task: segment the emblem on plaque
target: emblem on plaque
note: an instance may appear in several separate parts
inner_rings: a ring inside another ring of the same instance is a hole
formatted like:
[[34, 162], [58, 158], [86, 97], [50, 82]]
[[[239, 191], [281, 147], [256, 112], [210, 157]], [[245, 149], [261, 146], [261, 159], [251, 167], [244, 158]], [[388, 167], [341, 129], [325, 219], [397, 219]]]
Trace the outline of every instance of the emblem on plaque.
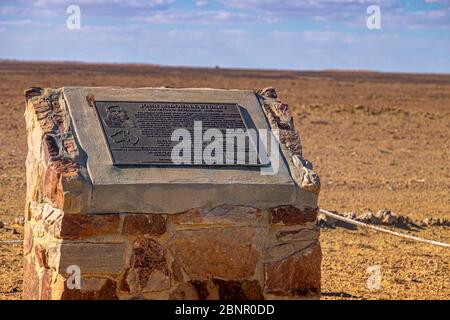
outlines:
[[113, 105], [114, 106], [109, 106], [105, 108], [106, 110], [106, 117], [104, 120], [105, 124], [109, 127], [116, 128], [124, 128], [129, 127], [133, 128], [135, 127], [134, 123], [130, 119], [126, 110], [119, 106]]
[[123, 143], [130, 143], [134, 145], [135, 145], [139, 142], [139, 138], [135, 136], [127, 130], [122, 130], [120, 131], [119, 131], [110, 136], [114, 143], [118, 144]]

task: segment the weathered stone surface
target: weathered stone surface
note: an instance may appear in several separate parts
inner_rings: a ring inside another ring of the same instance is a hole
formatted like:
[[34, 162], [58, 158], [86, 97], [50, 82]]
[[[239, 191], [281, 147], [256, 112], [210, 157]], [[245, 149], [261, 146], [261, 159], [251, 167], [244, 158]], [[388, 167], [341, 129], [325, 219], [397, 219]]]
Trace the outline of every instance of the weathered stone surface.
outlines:
[[104, 215], [92, 215], [70, 214], [65, 214], [61, 220], [60, 232], [53, 235], [59, 238], [74, 240], [80, 239], [88, 237], [99, 236], [108, 234], [119, 233], [120, 217], [118, 214]]
[[39, 244], [35, 246], [34, 249], [36, 260], [38, 264], [41, 268], [48, 268], [46, 249], [41, 245]]
[[270, 98], [274, 98], [274, 99], [278, 98], [275, 88], [271, 87], [268, 87], [258, 91], [259, 94], [266, 97]]
[[279, 134], [280, 142], [289, 152], [288, 163], [293, 178], [303, 191], [317, 195], [319, 194], [321, 185], [319, 176], [317, 174], [312, 168], [311, 162], [303, 158], [301, 141], [297, 131], [296, 132], [291, 112], [287, 104], [282, 103], [276, 98], [277, 94], [273, 88], [268, 88], [258, 92], [263, 103], [264, 108], [263, 109], [272, 129], [279, 129]]
[[29, 151], [27, 157], [27, 181], [28, 187], [27, 198], [41, 203], [42, 197], [56, 208], [62, 209], [66, 212], [77, 213], [82, 212], [81, 203], [89, 196], [90, 188], [84, 188], [88, 184], [85, 175], [85, 163], [80, 159], [76, 141], [70, 126], [70, 117], [64, 105], [60, 103], [61, 95], [61, 90], [31, 88], [25, 93], [27, 98], [27, 107], [25, 116], [27, 123]]
[[215, 284], [212, 279], [208, 279], [210, 280], [194, 280], [190, 282], [194, 287], [197, 293], [199, 300], [218, 300], [219, 298], [219, 294], [217, 286]]
[[309, 222], [315, 222], [317, 215], [317, 209], [311, 209], [307, 208], [303, 210], [290, 206], [285, 206], [281, 207], [278, 207], [271, 209], [271, 224], [294, 225], [300, 225]]
[[318, 240], [320, 235], [320, 232], [317, 227], [315, 227], [311, 229], [306, 228], [291, 230], [280, 231], [276, 233], [276, 239], [282, 241], [301, 241]]
[[31, 258], [24, 257], [23, 262], [23, 272], [24, 276], [23, 281], [23, 289], [22, 298], [25, 300], [38, 300], [40, 292], [40, 282], [39, 277], [37, 272], [35, 260], [31, 256]]
[[45, 204], [42, 209], [42, 219], [44, 223], [44, 227], [46, 232], [54, 236], [56, 236], [60, 234], [61, 230], [61, 221], [64, 214], [62, 210], [54, 208], [54, 207], [48, 204]]
[[304, 173], [301, 185], [302, 189], [312, 193], [319, 194], [321, 185], [320, 179], [317, 173], [313, 170], [303, 167], [302, 169]]
[[23, 248], [23, 252], [24, 256], [30, 253], [32, 249], [33, 243], [33, 231], [31, 225], [28, 223], [26, 223], [24, 227], [24, 235]]
[[122, 284], [120, 288], [131, 293], [152, 292], [165, 290], [170, 287], [170, 279], [165, 250], [159, 243], [151, 239], [140, 238], [135, 241], [133, 246], [132, 255], [130, 261], [130, 268], [127, 272]]
[[201, 280], [215, 277], [230, 280], [242, 279], [254, 275], [255, 271], [256, 265], [261, 256], [260, 249], [263, 243], [263, 234], [261, 228], [239, 227], [232, 228], [185, 230], [176, 232], [170, 240], [168, 245], [174, 257], [186, 273], [193, 279], [197, 279]]
[[198, 300], [199, 298], [197, 291], [195, 287], [195, 286], [188, 282], [185, 282], [180, 284], [177, 288], [169, 297], [170, 300]]
[[248, 280], [244, 281], [226, 281], [218, 279], [214, 279], [214, 284], [218, 287], [219, 295], [220, 300], [264, 300], [261, 287], [258, 281], [255, 280], [251, 281]]
[[211, 280], [203, 280], [205, 281], [196, 280], [186, 283], [181, 284], [173, 294], [173, 298], [180, 300], [186, 299], [213, 300], [263, 300], [264, 298], [261, 286], [258, 281], [254, 280], [234, 281], [229, 281], [218, 279], [213, 279]]
[[125, 281], [126, 281], [127, 287], [123, 286], [123, 288], [129, 288], [125, 290], [134, 293], [141, 293], [162, 291], [170, 288], [170, 279], [168, 274], [162, 272], [158, 269], [144, 268], [137, 268], [139, 269], [131, 268], [127, 273]]
[[43, 89], [39, 87], [30, 87], [24, 91], [24, 93], [26, 100], [27, 101], [34, 97], [38, 96], [42, 94]]
[[52, 160], [59, 156], [60, 152], [58, 142], [55, 136], [48, 134], [44, 136], [43, 141], [44, 162], [47, 163]]
[[316, 240], [310, 239], [308, 240], [277, 244], [268, 248], [267, 248], [265, 256], [265, 261], [278, 261], [282, 259], [293, 255], [307, 248], [316, 242]]
[[59, 271], [59, 273], [65, 275], [68, 266], [75, 265], [80, 267], [82, 274], [111, 274], [113, 275], [121, 273], [125, 268], [125, 244], [121, 243], [64, 243], [60, 245], [55, 245], [49, 248], [49, 265]]
[[166, 220], [164, 216], [155, 214], [131, 214], [125, 216], [122, 234], [127, 235], [137, 236], [144, 235], [163, 235], [166, 231]]
[[71, 289], [67, 288], [67, 284], [63, 278], [58, 279], [57, 288], [57, 292], [53, 294], [53, 299], [70, 300], [117, 300], [118, 298], [116, 294], [116, 283], [110, 279], [102, 278], [92, 278], [81, 278], [81, 289]]
[[249, 207], [218, 207], [216, 208], [203, 208], [193, 209], [183, 213], [172, 216], [172, 221], [174, 224], [187, 225], [191, 225], [195, 224], [202, 225], [210, 225], [214, 224], [221, 225], [255, 225], [261, 220], [262, 216], [261, 210]]
[[182, 273], [181, 267], [177, 261], [175, 259], [172, 263], [172, 272], [173, 276], [176, 281], [181, 282], [184, 280], [183, 271]]
[[302, 147], [299, 135], [296, 131], [292, 130], [280, 130], [279, 133], [280, 143], [284, 144], [291, 152], [293, 154], [301, 154], [302, 152]]
[[320, 246], [317, 242], [308, 248], [280, 261], [267, 263], [265, 266], [266, 284], [265, 288], [266, 292], [284, 296], [293, 296], [316, 295], [320, 295], [320, 278], [321, 280], [320, 268], [322, 256]]
[[63, 160], [56, 160], [51, 162], [47, 168], [43, 180], [43, 184], [42, 188], [44, 196], [51, 202], [53, 206], [60, 209], [64, 209], [64, 192], [62, 179], [74, 179], [78, 177], [78, 169], [76, 165], [73, 161], [66, 159]]
[[53, 273], [51, 269], [45, 269], [43, 272], [41, 283], [41, 287], [40, 300], [51, 300], [52, 298], [52, 279]]

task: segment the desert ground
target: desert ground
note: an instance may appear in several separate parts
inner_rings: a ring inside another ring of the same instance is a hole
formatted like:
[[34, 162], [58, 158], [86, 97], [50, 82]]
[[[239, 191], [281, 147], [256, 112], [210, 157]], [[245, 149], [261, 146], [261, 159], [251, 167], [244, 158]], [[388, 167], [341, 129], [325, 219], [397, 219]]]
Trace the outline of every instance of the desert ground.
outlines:
[[[330, 71], [313, 72], [181, 68], [144, 65], [103, 65], [64, 63], [32, 63], [4, 61], [0, 63], [0, 132], [1, 140], [0, 163], [0, 240], [20, 240], [23, 232], [22, 219], [26, 187], [25, 172], [26, 142], [24, 120], [24, 89], [32, 86], [47, 87], [76, 86], [112, 86], [145, 87], [155, 86], [257, 89], [274, 86], [283, 101], [289, 104], [302, 139], [304, 156], [313, 163], [321, 178], [322, 187], [318, 203], [322, 209], [360, 213], [387, 208], [396, 214], [418, 221], [428, 218], [450, 218], [450, 75], [428, 75]], [[450, 249], [411, 241], [361, 228], [353, 230], [338, 227], [322, 229], [321, 240], [323, 253], [322, 272], [322, 299], [450, 299]], [[21, 244], [0, 244], [0, 299], [21, 299], [22, 255]], [[394, 230], [443, 242], [450, 243], [450, 226], [429, 226], [410, 230], [391, 228]], [[369, 266], [379, 266], [381, 271], [381, 288], [370, 290], [367, 284]]]

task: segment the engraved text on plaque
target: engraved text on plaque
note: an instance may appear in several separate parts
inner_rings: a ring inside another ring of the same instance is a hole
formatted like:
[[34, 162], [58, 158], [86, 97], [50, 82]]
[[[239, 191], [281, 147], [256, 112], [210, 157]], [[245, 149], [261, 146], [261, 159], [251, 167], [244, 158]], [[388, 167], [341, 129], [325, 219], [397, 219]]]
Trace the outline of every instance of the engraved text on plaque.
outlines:
[[[189, 165], [233, 165], [260, 166], [259, 158], [256, 163], [249, 160], [258, 158], [254, 142], [250, 138], [242, 149], [237, 144], [233, 152], [243, 154], [247, 162], [241, 163], [227, 161], [226, 148], [226, 139], [227, 129], [247, 130], [247, 126], [242, 116], [239, 105], [230, 103], [179, 103], [157, 102], [134, 102], [96, 101], [95, 105], [114, 165], [173, 165], [172, 150], [180, 141], [172, 141], [172, 133], [178, 129], [183, 129], [188, 131], [192, 139], [192, 156]], [[200, 152], [212, 141], [202, 141], [204, 133], [210, 129], [218, 129], [223, 135], [224, 160], [218, 163], [214, 163], [197, 160]], [[199, 138], [202, 145], [198, 149], [194, 145]], [[201, 124], [200, 133], [195, 127]], [[231, 158], [237, 159], [234, 153]]]

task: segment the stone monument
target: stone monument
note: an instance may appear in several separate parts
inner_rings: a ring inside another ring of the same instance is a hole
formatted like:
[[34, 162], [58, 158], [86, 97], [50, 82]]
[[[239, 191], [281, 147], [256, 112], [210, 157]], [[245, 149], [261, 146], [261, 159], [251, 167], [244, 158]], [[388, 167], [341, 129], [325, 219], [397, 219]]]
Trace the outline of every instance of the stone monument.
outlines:
[[[319, 241], [319, 231], [315, 223], [320, 182], [309, 161], [303, 159], [300, 140], [287, 105], [280, 102], [273, 87], [258, 91], [202, 89], [143, 88], [138, 89], [66, 87], [59, 89], [30, 88], [26, 92], [26, 124], [28, 136], [26, 217], [24, 247], [23, 299], [307, 299], [320, 297], [321, 251]], [[229, 143], [217, 137], [233, 129], [237, 132], [252, 131], [244, 145], [233, 145], [222, 154], [219, 147]], [[204, 139], [208, 134], [211, 141], [219, 142], [214, 149]], [[266, 131], [266, 141], [275, 137], [278, 144], [262, 143]], [[189, 144], [182, 137], [192, 138]]]

